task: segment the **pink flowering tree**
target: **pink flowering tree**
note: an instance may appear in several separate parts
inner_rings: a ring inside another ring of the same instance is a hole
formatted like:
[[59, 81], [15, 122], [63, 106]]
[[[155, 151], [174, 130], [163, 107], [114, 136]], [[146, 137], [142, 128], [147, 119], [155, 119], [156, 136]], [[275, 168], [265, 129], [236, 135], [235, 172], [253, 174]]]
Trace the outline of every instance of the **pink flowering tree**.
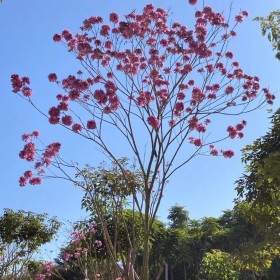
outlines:
[[[92, 280], [98, 280], [107, 279], [102, 274], [106, 275], [110, 271], [110, 267], [106, 261], [104, 251], [104, 246], [101, 240], [100, 241], [96, 235], [96, 222], [89, 222], [84, 226], [85, 221], [81, 222], [77, 222], [74, 227], [76, 230], [72, 231], [70, 235], [70, 241], [66, 247], [62, 248], [59, 257], [56, 259], [58, 264], [50, 262], [43, 262], [40, 273], [36, 274], [36, 280], [45, 280], [55, 278], [65, 280], [74, 277], [72, 274], [79, 275], [85, 279]], [[116, 279], [119, 276], [115, 276]]]
[[[145, 233], [143, 262], [140, 279], [144, 280], [149, 279], [149, 239], [152, 225], [159, 207], [167, 181], [173, 173], [199, 155], [223, 156], [228, 159], [234, 155], [233, 150], [220, 147], [222, 140], [242, 138], [246, 122], [241, 115], [261, 107], [264, 103], [273, 104], [274, 95], [266, 88], [262, 88], [258, 77], [244, 73], [239, 63], [234, 59], [234, 55], [228, 48], [228, 42], [237, 34], [235, 29], [248, 15], [247, 11], [242, 11], [232, 19], [226, 19], [222, 13], [215, 12], [208, 6], [195, 10], [195, 20], [193, 28], [189, 28], [177, 22], [171, 22], [167, 11], [148, 4], [139, 15], [134, 11], [126, 15], [121, 19], [117, 13], [110, 13], [108, 25], [100, 16], [93, 16], [83, 21], [80, 33], [73, 35], [68, 29], [54, 35], [53, 40], [60, 43], [80, 61], [83, 70], [64, 78], [59, 78], [55, 72], [48, 75], [49, 81], [58, 86], [59, 93], [56, 97], [57, 101], [45, 114], [51, 125], [59, 125], [68, 130], [73, 131], [74, 136], [84, 138], [96, 145], [114, 162], [119, 164], [125, 178], [126, 171], [118, 160], [119, 153], [134, 159], [142, 177], [142, 188], [131, 193], [136, 208], [142, 213], [141, 218], [143, 228]], [[26, 171], [20, 179], [20, 186], [41, 184], [42, 177], [50, 175], [48, 171], [50, 167], [57, 168], [58, 174], [53, 177], [62, 177], [77, 183], [66, 171], [69, 166], [80, 172], [77, 166], [67, 163], [58, 156], [62, 143], [54, 142], [43, 148], [37, 146], [38, 131], [23, 135], [24, 147], [20, 154], [21, 158], [34, 163], [34, 170]], [[33, 102], [29, 78], [14, 74], [11, 79], [14, 93], [21, 94], [29, 103], [40, 111]], [[222, 132], [218, 138], [215, 133], [215, 122], [220, 118], [228, 118], [229, 125], [220, 128]], [[116, 153], [112, 138], [126, 146], [124, 151]], [[190, 4], [196, 6], [197, 0], [190, 0]]]

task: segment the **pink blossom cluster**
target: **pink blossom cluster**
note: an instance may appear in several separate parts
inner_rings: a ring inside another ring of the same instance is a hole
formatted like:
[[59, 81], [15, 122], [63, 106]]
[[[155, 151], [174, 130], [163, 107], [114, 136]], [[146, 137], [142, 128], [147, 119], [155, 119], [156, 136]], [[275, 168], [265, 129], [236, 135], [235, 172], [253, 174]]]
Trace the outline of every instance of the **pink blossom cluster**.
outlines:
[[36, 280], [45, 280], [47, 277], [47, 275], [42, 273], [38, 274], [36, 274], [35, 279]]
[[30, 81], [28, 77], [21, 77], [17, 74], [13, 74], [12, 76], [11, 74], [11, 82], [14, 94], [15, 93], [17, 93], [21, 91], [24, 96], [27, 97], [33, 96], [32, 95], [32, 91], [27, 85], [31, 84], [30, 83]]
[[147, 120], [148, 124], [151, 126], [152, 126], [153, 129], [158, 129], [160, 125], [160, 120], [154, 116], [152, 115], [148, 117]]
[[228, 126], [227, 130], [229, 134], [229, 137], [232, 139], [237, 137], [238, 136], [239, 138], [243, 138], [244, 135], [242, 131], [246, 125], [247, 123], [244, 119], [243, 121], [235, 126]]
[[81, 232], [75, 231], [71, 233], [72, 238], [71, 243], [72, 244], [76, 244], [80, 243], [81, 240], [85, 240], [86, 238], [86, 236]]
[[218, 156], [221, 152], [221, 155], [225, 158], [230, 158], [234, 156], [234, 152], [231, 150], [221, 150], [219, 154], [219, 152], [213, 144], [211, 144], [210, 146], [209, 144], [210, 151], [210, 155], [214, 156]]
[[75, 259], [77, 259], [81, 257], [82, 255], [87, 253], [88, 251], [88, 249], [86, 248], [77, 247], [73, 253], [65, 253], [63, 256], [64, 261], [68, 261], [74, 258]]
[[225, 158], [230, 158], [234, 156], [234, 151], [230, 150], [221, 150], [222, 154]]
[[216, 148], [212, 143], [210, 146], [209, 144], [210, 151], [210, 155], [214, 156], [218, 156], [219, 154], [218, 150]]
[[98, 240], [95, 240], [95, 244], [97, 248], [98, 246], [98, 248], [102, 246], [102, 241]]
[[[71, 233], [72, 238], [70, 242], [71, 244], [76, 245], [76, 247], [72, 253], [68, 252], [66, 252], [63, 256], [64, 261], [68, 261], [74, 258], [75, 259], [76, 259], [80, 258], [83, 254], [87, 254], [87, 253], [89, 249], [84, 247], [81, 247], [82, 243], [82, 241], [86, 241], [87, 237], [84, 233], [77, 231], [75, 231]], [[96, 223], [94, 222], [89, 225], [88, 233], [90, 234], [94, 234], [96, 233], [95, 226], [96, 228]], [[94, 243], [94, 245], [98, 248], [100, 248], [102, 245], [102, 241], [96, 239]]]
[[34, 176], [33, 172], [30, 170], [25, 171], [22, 177], [20, 177], [19, 182], [20, 186], [25, 186], [27, 182], [32, 185], [40, 185], [42, 182], [41, 176], [45, 173], [45, 167], [48, 167], [51, 163], [53, 158], [58, 155], [61, 147], [61, 143], [55, 142], [50, 144], [45, 148], [40, 157], [36, 158], [36, 153], [37, 151], [35, 143], [32, 141], [39, 136], [39, 131], [34, 131], [31, 133], [22, 135], [22, 140], [27, 143], [23, 146], [23, 150], [19, 152], [19, 157], [26, 160], [30, 162], [35, 162], [34, 167], [37, 172], [37, 176]]
[[203, 144], [201, 139], [200, 138], [190, 137], [189, 136], [189, 141], [190, 143], [195, 145], [197, 147], [201, 147], [202, 145]]
[[52, 262], [44, 262], [42, 266], [43, 272], [43, 273], [36, 274], [35, 279], [38, 280], [45, 280], [46, 278], [51, 276], [52, 274], [52, 270], [54, 266]]
[[[69, 102], [72, 101], [81, 102], [81, 100], [86, 103], [90, 100], [101, 106], [104, 114], [108, 114], [114, 112], [119, 108], [120, 102], [119, 98], [116, 93], [118, 88], [115, 83], [111, 80], [107, 80], [104, 84], [104, 89], [98, 89], [94, 91], [91, 96], [89, 90], [90, 86], [100, 82], [101, 77], [89, 78], [87, 80], [83, 80], [72, 75], [69, 75], [68, 77], [62, 80], [61, 84], [64, 89], [67, 93], [67, 95], [63, 95], [61, 94], [57, 95], [57, 99], [61, 102], [56, 106], [54, 106], [49, 109], [49, 122], [52, 124], [57, 124], [61, 123], [66, 126], [71, 126], [72, 130], [77, 133], [81, 133], [84, 127], [79, 123], [74, 123], [73, 118], [71, 115], [64, 113], [69, 110]], [[91, 119], [87, 121], [86, 129], [93, 130], [97, 128], [96, 121]], [[49, 81], [57, 81], [56, 74], [53, 73], [49, 75]], [[59, 84], [61, 82], [56, 82]]]

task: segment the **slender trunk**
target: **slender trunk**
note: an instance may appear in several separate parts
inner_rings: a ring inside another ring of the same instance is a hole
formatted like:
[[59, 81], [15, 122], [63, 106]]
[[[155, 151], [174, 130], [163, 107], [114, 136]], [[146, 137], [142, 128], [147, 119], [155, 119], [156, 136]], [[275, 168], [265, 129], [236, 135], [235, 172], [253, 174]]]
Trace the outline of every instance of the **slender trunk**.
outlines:
[[149, 249], [150, 229], [149, 219], [150, 203], [150, 190], [147, 188], [146, 194], [145, 205], [144, 227], [144, 238], [143, 251], [143, 260], [141, 272], [141, 280], [149, 280]]

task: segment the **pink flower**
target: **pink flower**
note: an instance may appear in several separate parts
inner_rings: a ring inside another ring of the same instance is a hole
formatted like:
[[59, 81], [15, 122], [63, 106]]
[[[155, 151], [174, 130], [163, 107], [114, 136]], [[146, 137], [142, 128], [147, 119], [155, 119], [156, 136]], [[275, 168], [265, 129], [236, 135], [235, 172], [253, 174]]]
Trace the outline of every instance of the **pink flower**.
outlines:
[[210, 155], [214, 156], [218, 156], [218, 151], [214, 148], [212, 148], [210, 152]]
[[72, 126], [72, 130], [76, 133], [78, 133], [82, 131], [82, 126], [80, 124], [76, 123], [75, 122]]
[[24, 176], [25, 179], [28, 180], [32, 178], [32, 175], [33, 177], [32, 171], [28, 170], [29, 171], [25, 171], [23, 176]]
[[104, 36], [108, 36], [109, 35], [110, 27], [107, 25], [103, 25], [101, 26], [100, 35]]
[[229, 137], [233, 139], [234, 138], [237, 136], [237, 132], [236, 128], [232, 126], [228, 126], [227, 130], [229, 134]]
[[22, 90], [23, 95], [27, 97], [33, 96], [32, 95], [32, 90], [28, 87], [24, 87]]
[[226, 58], [231, 59], [233, 58], [233, 53], [228, 51], [228, 52], [225, 53]]
[[23, 159], [25, 159], [30, 162], [33, 161], [34, 161], [35, 157], [35, 149], [36, 151], [35, 144], [32, 142], [30, 142], [26, 144], [21, 152], [19, 153], [19, 157]]
[[184, 103], [182, 102], [177, 102], [175, 105], [175, 110], [178, 111], [183, 111], [184, 109]]
[[42, 179], [39, 177], [35, 177], [31, 179], [30, 178], [29, 183], [32, 185], [40, 185], [42, 183]]
[[95, 244], [98, 248], [102, 246], [102, 242], [100, 240], [97, 240], [96, 239]]
[[51, 117], [58, 117], [60, 115], [60, 111], [56, 106], [55, 108], [54, 106], [50, 108], [48, 112]]
[[60, 111], [68, 111], [69, 107], [69, 104], [67, 102], [63, 101], [62, 102], [61, 101], [57, 107]]
[[27, 142], [29, 139], [31, 135], [29, 134], [23, 134], [22, 136], [22, 140], [25, 142]]
[[193, 144], [198, 147], [201, 146], [202, 146], [202, 140], [199, 138], [190, 137], [189, 139], [191, 144]]
[[69, 126], [73, 124], [73, 120], [71, 116], [70, 115], [66, 115], [64, 116], [63, 116], [61, 120], [62, 120], [62, 122], [65, 126]]
[[172, 127], [176, 125], [176, 121], [175, 120], [171, 120], [168, 122], [170, 127]]
[[26, 86], [25, 93], [27, 97], [30, 93], [30, 90], [32, 94], [32, 91], [25, 85], [29, 85], [30, 83], [30, 81], [28, 77], [21, 77], [17, 74], [13, 74], [12, 76], [11, 74], [11, 81], [13, 89], [13, 92], [16, 93], [25, 88]]
[[230, 158], [234, 156], [234, 152], [231, 150], [227, 150], [225, 151], [221, 150], [222, 153], [225, 158]]
[[49, 118], [49, 123], [54, 125], [59, 123], [60, 119], [59, 117], [53, 116]]
[[119, 15], [117, 13], [113, 12], [110, 14], [110, 21], [113, 23], [118, 23], [119, 21]]
[[91, 129], [96, 129], [97, 125], [96, 127], [96, 122], [93, 120], [88, 120], [87, 124], [87, 128], [93, 130]]
[[49, 81], [52, 82], [56, 82], [57, 80], [57, 75], [54, 73], [50, 73], [48, 76]]
[[148, 117], [147, 120], [148, 124], [152, 126], [154, 129], [158, 129], [160, 125], [160, 123], [159, 119], [152, 115]]
[[248, 11], [245, 10], [241, 12], [243, 16], [248, 17], [249, 15]]
[[189, 4], [192, 5], [196, 5], [198, 1], [196, 0], [189, 0]]
[[33, 131], [31, 134], [31, 136], [33, 136], [37, 138], [39, 135], [39, 131]]
[[69, 261], [69, 259], [74, 255], [67, 253], [66, 252], [63, 256], [63, 258], [65, 261]]
[[42, 280], [46, 279], [46, 275], [44, 274], [38, 274], [35, 276], [35, 280]]
[[62, 37], [67, 41], [71, 41], [69, 40], [73, 39], [73, 36], [69, 30], [63, 30], [62, 33]]
[[230, 86], [227, 86], [225, 92], [226, 94], [230, 94], [234, 91], [234, 87]]
[[202, 145], [202, 140], [198, 138], [194, 140], [194, 145], [199, 147], [200, 146]]
[[58, 34], [54, 34], [53, 39], [54, 42], [60, 42], [62, 40], [62, 36]]
[[27, 181], [25, 177], [23, 176], [22, 175], [19, 179], [19, 184], [22, 188], [23, 187], [26, 185], [26, 181]]
[[239, 23], [243, 22], [243, 16], [242, 15], [238, 15], [235, 17], [235, 21]]

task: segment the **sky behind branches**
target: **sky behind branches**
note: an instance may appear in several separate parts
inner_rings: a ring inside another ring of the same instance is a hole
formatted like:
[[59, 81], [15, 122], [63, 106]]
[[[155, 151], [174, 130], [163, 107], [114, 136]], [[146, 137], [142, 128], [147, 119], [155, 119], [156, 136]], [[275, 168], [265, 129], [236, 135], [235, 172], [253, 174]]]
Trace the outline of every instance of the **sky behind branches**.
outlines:
[[[5, 0], [0, 6], [0, 34], [1, 38], [0, 53], [0, 107], [2, 135], [1, 140], [2, 148], [0, 186], [0, 213], [4, 208], [21, 209], [39, 213], [46, 212], [63, 220], [77, 220], [86, 214], [80, 210], [82, 192], [66, 181], [58, 180], [45, 180], [42, 186], [19, 188], [18, 179], [29, 166], [17, 156], [23, 145], [21, 134], [38, 129], [41, 133], [41, 139], [46, 143], [62, 141], [62, 155], [73, 161], [79, 162], [80, 166], [86, 163], [95, 166], [107, 158], [96, 147], [87, 145], [83, 140], [71, 137], [72, 133], [55, 126], [49, 126], [48, 121], [23, 100], [11, 92], [10, 75], [14, 73], [30, 77], [35, 101], [42, 110], [47, 111], [49, 107], [55, 104], [55, 96], [60, 90], [54, 85], [49, 83], [47, 77], [49, 73], [56, 72], [60, 78], [76, 73], [81, 68], [78, 62], [62, 45], [53, 43], [52, 34], [59, 33], [64, 29], [72, 30], [74, 34], [78, 32], [83, 20], [93, 15], [100, 15], [107, 20], [110, 12], [116, 12], [121, 16], [135, 9], [138, 13], [149, 2], [141, 0], [130, 1], [62, 0], [58, 1], [32, 0], [21, 1], [15, 0]], [[235, 150], [236, 156], [231, 159], [203, 157], [195, 158], [172, 177], [167, 187], [158, 215], [160, 219], [165, 220], [170, 207], [176, 203], [186, 207], [192, 218], [200, 218], [206, 216], [219, 216], [223, 210], [232, 208], [232, 201], [236, 196], [234, 189], [234, 182], [243, 172], [240, 149], [265, 133], [269, 126], [267, 107], [236, 119], [235, 124], [244, 118], [249, 122], [244, 131], [245, 135], [244, 139], [227, 142], [227, 146]], [[230, 42], [228, 49], [232, 51], [246, 73], [260, 77], [262, 86], [267, 86], [275, 93], [280, 87], [279, 81], [280, 63], [276, 60], [269, 44], [261, 34], [259, 24], [253, 21], [253, 17], [266, 15], [271, 11], [280, 8], [279, 1], [233, 0], [235, 1], [209, 0], [204, 3], [213, 7], [215, 11], [222, 11], [227, 17], [232, 4], [232, 16], [243, 10], [248, 10], [250, 15], [237, 30], [238, 36]], [[193, 22], [194, 8], [188, 5], [186, 0], [167, 0], [165, 1], [150, 1], [157, 7], [161, 7], [171, 10], [171, 19], [191, 26]], [[216, 127], [217, 134], [228, 123], [221, 118], [220, 127]], [[276, 110], [280, 104], [278, 98], [271, 109]], [[120, 150], [125, 149], [124, 143], [116, 143]], [[113, 136], [111, 141], [117, 141]]]

